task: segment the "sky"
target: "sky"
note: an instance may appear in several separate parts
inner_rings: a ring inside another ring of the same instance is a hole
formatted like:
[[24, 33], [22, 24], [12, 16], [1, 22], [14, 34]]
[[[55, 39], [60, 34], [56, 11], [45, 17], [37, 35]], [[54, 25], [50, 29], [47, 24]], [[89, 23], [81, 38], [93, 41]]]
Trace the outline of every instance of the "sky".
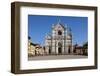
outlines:
[[71, 28], [72, 36], [72, 40], [73, 44], [74, 44], [78, 43], [76, 44], [81, 45], [88, 40], [88, 17], [82, 17], [68, 16], [53, 16], [39, 15], [28, 15], [28, 36], [30, 36], [33, 43], [38, 43], [36, 44], [44, 45], [45, 43], [45, 37], [47, 34], [51, 34], [52, 30], [52, 28], [51, 30], [53, 24], [57, 24], [60, 19], [60, 23], [64, 25], [65, 27], [69, 27]]

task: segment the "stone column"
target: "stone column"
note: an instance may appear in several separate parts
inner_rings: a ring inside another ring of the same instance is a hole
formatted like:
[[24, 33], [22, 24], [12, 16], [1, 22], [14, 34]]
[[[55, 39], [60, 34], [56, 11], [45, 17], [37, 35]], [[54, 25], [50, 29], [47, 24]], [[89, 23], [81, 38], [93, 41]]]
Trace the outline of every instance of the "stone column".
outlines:
[[56, 54], [58, 54], [58, 41], [56, 41]]
[[62, 54], [65, 54], [64, 49], [64, 40], [62, 40]]
[[67, 39], [65, 37], [65, 54], [68, 54], [68, 50], [67, 43]]
[[52, 54], [55, 54], [55, 41], [56, 40], [52, 39]]

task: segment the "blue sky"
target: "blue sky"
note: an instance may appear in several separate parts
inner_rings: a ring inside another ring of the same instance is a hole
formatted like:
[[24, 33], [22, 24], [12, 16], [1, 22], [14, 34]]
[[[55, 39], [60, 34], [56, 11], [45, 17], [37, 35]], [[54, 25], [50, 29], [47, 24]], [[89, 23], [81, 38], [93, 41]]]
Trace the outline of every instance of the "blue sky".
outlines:
[[88, 34], [88, 18], [86, 17], [82, 17], [68, 16], [51, 16], [37, 15], [28, 15], [28, 36], [30, 36], [33, 43], [37, 43], [41, 45], [44, 45], [45, 38], [46, 34], [49, 34], [53, 31], [51, 30], [52, 24], [57, 24], [57, 23], [59, 20], [60, 18], [60, 23], [65, 25], [66, 28], [66, 25], [71, 28], [72, 32], [73, 40], [73, 44], [77, 43], [77, 44], [81, 45], [85, 42], [87, 41], [88, 37], [87, 38]]

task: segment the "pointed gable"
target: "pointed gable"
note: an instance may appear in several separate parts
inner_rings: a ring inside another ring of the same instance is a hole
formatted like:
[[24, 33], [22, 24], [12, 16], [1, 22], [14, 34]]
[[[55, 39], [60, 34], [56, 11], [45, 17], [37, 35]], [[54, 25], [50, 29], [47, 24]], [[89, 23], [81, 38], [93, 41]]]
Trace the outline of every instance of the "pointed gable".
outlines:
[[55, 30], [65, 30], [66, 29], [63, 24], [62, 24], [60, 19], [58, 19], [58, 22], [51, 27]]
[[63, 24], [59, 23], [55, 24], [53, 29], [58, 30], [65, 30], [66, 29]]

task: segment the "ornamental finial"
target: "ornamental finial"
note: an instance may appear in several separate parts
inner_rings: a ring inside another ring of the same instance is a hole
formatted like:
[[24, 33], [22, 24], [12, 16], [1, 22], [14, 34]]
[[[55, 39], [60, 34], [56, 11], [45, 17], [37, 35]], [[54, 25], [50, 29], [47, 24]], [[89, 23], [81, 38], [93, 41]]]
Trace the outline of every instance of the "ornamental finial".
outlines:
[[58, 16], [58, 25], [61, 21], [59, 17]]

